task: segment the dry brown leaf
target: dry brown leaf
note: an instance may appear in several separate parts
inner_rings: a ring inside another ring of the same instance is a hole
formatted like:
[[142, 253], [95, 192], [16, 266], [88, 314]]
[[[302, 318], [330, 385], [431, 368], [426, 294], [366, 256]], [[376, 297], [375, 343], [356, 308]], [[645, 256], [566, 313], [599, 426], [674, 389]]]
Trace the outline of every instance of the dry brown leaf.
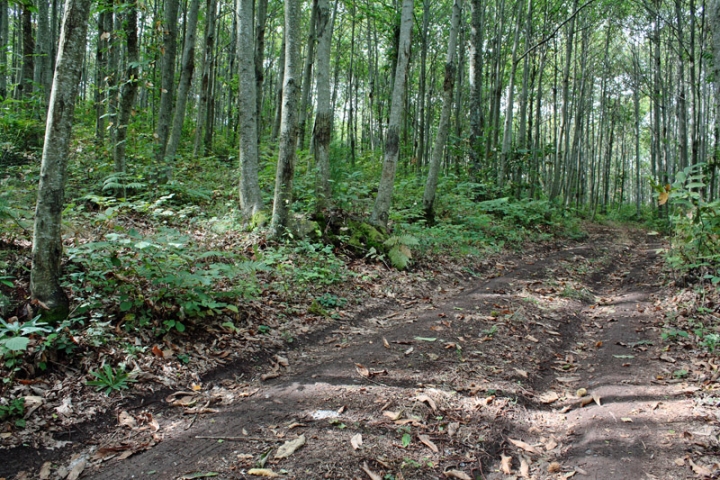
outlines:
[[273, 471], [269, 469], [261, 468], [254, 468], [247, 471], [249, 475], [264, 477], [279, 477], [279, 474], [278, 474]]
[[404, 353], [405, 356], [407, 356], [411, 354], [414, 350], [414, 347], [411, 347], [407, 349]]
[[281, 459], [286, 458], [293, 454], [297, 450], [305, 444], [306, 440], [304, 435], [300, 435], [299, 437], [293, 440], [286, 441], [277, 451], [274, 456], [275, 459]]
[[459, 428], [459, 422], [453, 422], [449, 424], [448, 425], [448, 429], [447, 431], [449, 436], [451, 437], [455, 435]]
[[160, 358], [164, 358], [164, 354], [162, 349], [161, 349], [156, 345], [152, 347], [152, 352], [156, 357]]
[[425, 394], [422, 394], [418, 396], [417, 395], [416, 399], [421, 402], [427, 403], [431, 408], [434, 413], [437, 409], [437, 408], [436, 404], [432, 398]]
[[137, 423], [134, 417], [130, 415], [127, 411], [121, 411], [118, 416], [118, 426], [126, 426], [134, 430], [137, 426]]
[[678, 466], [684, 466], [685, 464], [685, 459], [683, 458], [676, 458], [674, 461], [674, 463]]
[[39, 474], [39, 479], [42, 480], [47, 480], [50, 476], [51, 472], [52, 462], [45, 462], [42, 466], [40, 471]]
[[512, 444], [530, 453], [536, 454], [540, 454], [540, 453], [537, 448], [534, 447], [520, 440], [508, 439]]
[[556, 378], [557, 381], [561, 383], [573, 383], [581, 380], [582, 379], [578, 376], [560, 376]]
[[513, 369], [522, 377], [526, 379], [528, 378], [528, 372], [524, 370], [516, 368]]
[[558, 400], [559, 400], [559, 396], [556, 392], [550, 391], [549, 391], [540, 395], [538, 398], [542, 403], [546, 404], [550, 404]]
[[598, 406], [602, 406], [601, 399], [601, 397], [597, 394], [594, 393], [592, 396], [592, 397], [594, 401]]
[[557, 447], [559, 445], [558, 444], [553, 437], [545, 444], [545, 448], [547, 452], [549, 452]]
[[458, 470], [449, 470], [444, 472], [444, 475], [448, 478], [455, 478], [461, 480], [472, 480], [472, 478], [463, 472]]
[[547, 469], [549, 473], [555, 473], [560, 472], [562, 467], [560, 463], [556, 462], [552, 462], [548, 465], [548, 469]]
[[529, 335], [525, 337], [528, 340], [534, 343], [539, 343], [539, 340], [533, 336]]
[[504, 474], [507, 475], [511, 475], [512, 473], [512, 457], [501, 454], [501, 468]]
[[389, 411], [383, 411], [383, 415], [389, 418], [394, 421], [398, 420], [402, 415], [402, 411], [395, 412], [387, 410]]
[[364, 366], [362, 364], [356, 363], [356, 371], [363, 377], [368, 378], [370, 377], [370, 373], [368, 369]]
[[369, 469], [369, 468], [366, 462], [362, 465], [362, 470], [369, 476], [371, 480], [382, 480], [382, 477], [376, 473]]
[[713, 472], [711, 470], [704, 466], [698, 465], [695, 463], [690, 459], [688, 459], [688, 463], [689, 463], [694, 473], [698, 475], [705, 476], [711, 476]]
[[77, 480], [83, 472], [87, 464], [87, 457], [82, 457], [71, 464], [72, 467], [70, 471], [65, 480]]
[[288, 358], [277, 355], [275, 357], [279, 365], [285, 367], [289, 367], [289, 363]]
[[627, 423], [633, 423], [633, 420], [631, 418], [627, 417], [622, 417], [621, 420], [622, 422]]
[[520, 476], [523, 478], [529, 479], [530, 477], [530, 469], [529, 464], [527, 460], [523, 458], [521, 461], [520, 472]]
[[418, 439], [435, 453], [439, 453], [439, 449], [438, 448], [430, 439], [427, 435], [418, 435]]
[[390, 344], [389, 343], [385, 337], [383, 337], [383, 343], [384, 347], [388, 349], [390, 348]]
[[587, 389], [583, 388], [581, 388], [576, 391], [576, 396], [580, 398], [586, 396], [588, 392], [587, 393]]
[[659, 359], [669, 363], [676, 363], [676, 360], [666, 354], [661, 354], [663, 355], [660, 355]]
[[586, 397], [582, 397], [580, 400], [580, 407], [584, 407], [590, 404], [594, 401], [593, 397], [588, 397], [590, 396]]
[[351, 438], [351, 444], [353, 449], [355, 450], [359, 449], [360, 446], [362, 446], [362, 434], [359, 433], [357, 434]]

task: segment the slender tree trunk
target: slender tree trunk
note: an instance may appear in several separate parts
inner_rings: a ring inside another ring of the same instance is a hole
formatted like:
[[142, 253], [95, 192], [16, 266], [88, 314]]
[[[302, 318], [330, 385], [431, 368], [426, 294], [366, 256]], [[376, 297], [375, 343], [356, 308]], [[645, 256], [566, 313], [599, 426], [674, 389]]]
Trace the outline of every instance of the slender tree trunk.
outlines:
[[168, 162], [167, 171], [169, 180], [171, 177], [172, 168], [171, 166], [177, 152], [182, 133], [182, 129], [185, 118], [185, 112], [194, 69], [196, 35], [199, 7], [199, 0], [190, 0], [189, 10], [187, 15], [185, 37], [181, 63], [181, 75], [178, 87], [175, 106], [173, 116], [172, 129], [170, 132], [165, 154], [166, 161]]
[[45, 105], [49, 97], [52, 80], [52, 74], [50, 68], [51, 60], [50, 62], [51, 42], [49, 20], [49, 11], [48, 4], [46, 0], [37, 1], [37, 41], [35, 45], [35, 59], [34, 80], [35, 84], [41, 88], [44, 96]]
[[161, 56], [162, 63], [161, 74], [161, 94], [156, 135], [156, 161], [161, 162], [164, 158], [170, 129], [175, 83], [175, 64], [177, 45], [178, 21], [179, 0], [166, 0], [164, 16], [163, 52]]
[[[115, 172], [126, 173], [126, 147], [130, 120], [138, 88], [139, 62], [139, 46], [137, 26], [138, 21], [137, 8], [137, 0], [128, 0], [126, 7], [124, 29], [126, 41], [127, 57], [127, 68], [124, 81], [121, 88], [119, 106], [118, 119], [114, 149], [114, 156]], [[122, 191], [122, 196], [126, 197], [126, 192]]]
[[22, 3], [21, 10], [22, 34], [22, 52], [23, 58], [22, 75], [18, 87], [20, 93], [19, 98], [29, 98], [33, 93], [34, 60], [35, 40], [33, 36], [31, 2], [27, 1]]
[[413, 18], [413, 0], [403, 0], [401, 18], [401, 24], [397, 63], [387, 136], [385, 148], [385, 157], [377, 195], [370, 221], [373, 224], [386, 229], [388, 224], [389, 212], [391, 205], [400, 144], [400, 127], [403, 115], [403, 110], [407, 75], [410, 53]]
[[255, 33], [256, 39], [254, 46], [255, 58], [255, 65], [257, 108], [258, 138], [262, 137], [262, 115], [264, 75], [265, 41], [267, 18], [267, 14], [268, 0], [258, 0], [257, 4]]
[[482, 124], [482, 113], [483, 75], [482, 71], [483, 61], [484, 27], [483, 17], [485, 8], [483, 0], [471, 0], [471, 24], [469, 82], [470, 88], [470, 169], [472, 178], [477, 182], [481, 166]]
[[66, 0], [64, 17], [58, 52], [57, 65], [49, 103], [34, 225], [30, 287], [33, 301], [40, 307], [45, 320], [55, 322], [66, 318], [69, 312], [69, 301], [59, 282], [61, 274], [62, 246], [61, 230], [67, 167], [75, 102], [78, 93], [91, 0]]
[[0, 100], [6, 99], [7, 95], [7, 79], [8, 73], [7, 50], [9, 30], [8, 13], [9, 13], [7, 0], [0, 0]]
[[331, 46], [334, 17], [330, 13], [329, 0], [318, 0], [318, 10], [317, 25], [318, 43], [316, 77], [317, 93], [317, 110], [313, 134], [314, 152], [316, 163], [316, 181], [315, 185], [316, 201], [316, 209], [319, 213], [328, 205], [331, 199], [331, 193], [329, 150], [332, 133], [332, 120], [333, 114], [330, 95], [330, 68]]
[[509, 162], [512, 148], [512, 130], [514, 114], [514, 106], [515, 78], [518, 64], [517, 53], [523, 16], [525, 0], [519, 0], [518, 5], [517, 20], [512, 50], [512, 54], [511, 69], [508, 90], [508, 94], [506, 106], [505, 122], [502, 149], [500, 157], [500, 162], [498, 166], [498, 172], [497, 181], [498, 189], [503, 189], [507, 166]]
[[298, 149], [305, 149], [306, 124], [308, 113], [309, 96], [312, 84], [312, 73], [315, 54], [316, 34], [316, 24], [317, 18], [318, 0], [313, 0], [313, 4], [310, 21], [310, 28], [308, 36], [307, 51], [304, 64], [300, 105], [298, 123]]
[[428, 33], [430, 21], [430, 0], [423, 0], [423, 17], [421, 33], [421, 48], [419, 82], [418, 98], [416, 116], [418, 128], [416, 129], [417, 137], [414, 159], [419, 174], [425, 162], [425, 141], [426, 143], [425, 128], [426, 119], [425, 117], [426, 95], [427, 60], [428, 44]]
[[200, 95], [197, 110], [197, 116], [194, 140], [194, 145], [193, 152], [194, 156], [199, 156], [201, 152], [205, 153], [202, 148], [204, 127], [205, 127], [211, 83], [210, 73], [212, 62], [215, 40], [216, 0], [206, 0], [206, 15], [204, 52], [202, 62], [202, 75], [200, 85]]
[[292, 194], [298, 130], [297, 119], [297, 105], [298, 97], [299, 51], [300, 33], [299, 29], [301, 0], [285, 0], [285, 58], [282, 99], [282, 108], [279, 144], [279, 155], [275, 186], [273, 212], [271, 222], [271, 237], [277, 238], [288, 228], [290, 207], [293, 199]]
[[443, 85], [443, 103], [440, 120], [430, 163], [428, 176], [426, 181], [423, 198], [423, 207], [426, 218], [431, 224], [434, 220], [434, 204], [440, 167], [448, 135], [452, 105], [454, 84], [456, 76], [456, 65], [455, 61], [457, 45], [457, 40], [462, 8], [461, 0], [454, 0], [449, 34], [447, 55], [445, 69], [445, 75]]
[[677, 76], [678, 86], [676, 112], [678, 124], [679, 164], [679, 168], [682, 169], [688, 166], [688, 129], [686, 92], [685, 81], [685, 54], [684, 23], [681, 5], [681, 0], [675, 0], [675, 6], [677, 21], [678, 53], [678, 65]]
[[98, 19], [98, 35], [96, 47], [96, 60], [95, 64], [96, 72], [95, 97], [95, 108], [96, 112], [95, 131], [96, 142], [100, 144], [104, 141], [105, 133], [105, 123], [106, 103], [104, 97], [107, 92], [103, 87], [105, 85], [108, 67], [107, 54], [109, 50], [111, 31], [105, 31], [107, 23], [106, 16], [112, 16], [112, 5], [105, 1], [100, 1], [98, 6], [99, 10]]
[[271, 138], [273, 141], [277, 139], [280, 131], [282, 118], [283, 99], [283, 94], [284, 76], [286, 60], [286, 40], [284, 35], [281, 47], [281, 53], [279, 62], [277, 88], [275, 95], [276, 100], [275, 117], [271, 134]]
[[[240, 147], [239, 151], [240, 167], [240, 184], [239, 188], [241, 208], [245, 217], [250, 219], [264, 208], [259, 185], [258, 166], [257, 95], [256, 89], [257, 81], [254, 58], [249, 55], [239, 55], [239, 87], [241, 92], [240, 99], [240, 119], [239, 123], [240, 133]], [[254, 43], [253, 26], [253, 0], [240, 0], [238, 16], [239, 32], [239, 51], [248, 52], [252, 51]]]

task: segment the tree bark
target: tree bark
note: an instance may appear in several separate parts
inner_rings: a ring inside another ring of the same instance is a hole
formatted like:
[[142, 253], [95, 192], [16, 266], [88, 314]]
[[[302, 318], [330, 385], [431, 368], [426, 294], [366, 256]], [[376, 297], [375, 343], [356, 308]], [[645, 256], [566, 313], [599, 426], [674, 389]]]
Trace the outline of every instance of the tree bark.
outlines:
[[330, 95], [330, 63], [334, 16], [330, 15], [329, 0], [318, 0], [317, 32], [318, 40], [316, 78], [317, 92], [317, 110], [313, 134], [314, 152], [316, 163], [316, 181], [315, 185], [316, 201], [316, 209], [319, 213], [327, 206], [331, 198], [329, 149], [332, 133], [332, 123], [333, 114]]
[[298, 125], [298, 149], [305, 149], [305, 140], [306, 124], [308, 113], [309, 96], [312, 84], [312, 73], [315, 54], [316, 32], [317, 13], [318, 5], [318, 0], [313, 0], [313, 5], [310, 20], [310, 28], [308, 36], [307, 51], [303, 72], [303, 81], [302, 86]]
[[205, 127], [209, 96], [211, 85], [210, 70], [212, 62], [215, 39], [216, 0], [206, 0], [205, 48], [202, 63], [202, 74], [200, 86], [200, 96], [198, 104], [193, 153], [197, 158], [201, 153], [204, 126]]
[[8, 13], [9, 13], [7, 0], [0, 0], [0, 99], [3, 100], [7, 98], [7, 77], [8, 73], [7, 50], [9, 30]]
[[285, 0], [285, 57], [282, 100], [282, 109], [279, 136], [279, 155], [275, 186], [273, 211], [270, 228], [272, 237], [279, 238], [286, 230], [289, 223], [290, 204], [292, 203], [292, 193], [298, 130], [297, 126], [298, 74], [298, 65], [300, 33], [299, 29], [301, 0]]
[[483, 78], [482, 70], [483, 62], [484, 28], [483, 18], [484, 14], [484, 0], [471, 0], [471, 29], [469, 78], [470, 90], [470, 168], [474, 181], [478, 181], [478, 176], [481, 166], [481, 153], [483, 122], [482, 114]]
[[423, 198], [423, 207], [426, 218], [431, 224], [434, 220], [434, 204], [440, 168], [444, 150], [448, 135], [453, 98], [453, 92], [456, 75], [456, 58], [457, 41], [462, 7], [461, 0], [454, 0], [453, 4], [444, 79], [443, 88], [443, 103], [440, 120], [430, 162], [428, 175], [425, 186]]
[[[118, 119], [114, 149], [114, 156], [115, 172], [126, 173], [126, 146], [129, 124], [138, 86], [139, 64], [139, 50], [137, 26], [137, 0], [128, 0], [126, 8], [124, 30], [125, 32], [128, 64], [120, 95]], [[126, 192], [122, 191], [122, 196], [126, 197]]]
[[172, 129], [170, 133], [165, 153], [165, 158], [168, 163], [167, 170], [169, 172], [168, 179], [170, 179], [172, 170], [171, 166], [177, 152], [185, 118], [185, 111], [194, 70], [194, 66], [196, 35], [199, 7], [199, 0], [190, 0], [189, 10], [187, 15], [185, 37], [181, 63], [181, 76], [177, 91], [176, 100], [173, 116]]
[[35, 45], [35, 61], [34, 80], [35, 84], [41, 87], [46, 105], [49, 97], [52, 80], [52, 73], [50, 68], [51, 60], [50, 62], [51, 43], [49, 21], [49, 13], [48, 4], [46, 0], [37, 1], [37, 41]]
[[[246, 54], [240, 54], [239, 59], [239, 88], [242, 93], [239, 100], [239, 112], [240, 144], [239, 149], [240, 171], [240, 180], [239, 189], [241, 210], [246, 219], [250, 219], [263, 209], [263, 205], [259, 183], [258, 168], [257, 91], [256, 93], [257, 81], [254, 58]], [[238, 45], [240, 52], [253, 52], [254, 39], [253, 30], [253, 0], [240, 0], [238, 13], [239, 39]]]
[[411, 36], [413, 21], [413, 0], [403, 0], [401, 18], [401, 23], [398, 54], [390, 112], [390, 120], [388, 126], [383, 167], [374, 208], [370, 218], [370, 223], [382, 228], [387, 228], [394, 186], [394, 182], [400, 145], [400, 126], [403, 116], [405, 91], [411, 44]]
[[255, 66], [256, 86], [257, 106], [258, 138], [262, 137], [262, 114], [263, 94], [264, 72], [265, 44], [265, 39], [267, 19], [267, 14], [268, 0], [258, 0], [257, 4], [255, 37], [256, 35], [255, 50]]
[[33, 237], [30, 288], [33, 301], [41, 308], [43, 317], [48, 321], [53, 322], [66, 318], [69, 312], [69, 301], [59, 282], [61, 273], [62, 245], [61, 229], [66, 177], [67, 161], [70, 151], [70, 143], [75, 101], [78, 94], [91, 0], [66, 0], [65, 11], [59, 45], [56, 71], [50, 97], [42, 158]]
[[162, 63], [161, 72], [161, 95], [156, 136], [156, 159], [159, 163], [164, 159], [171, 121], [174, 92], [175, 62], [177, 46], [178, 13], [179, 7], [179, 0], [166, 0], [164, 16], [163, 52], [161, 56]]
[[31, 4], [30, 0], [26, 0], [21, 7], [22, 37], [22, 53], [23, 57], [22, 74], [18, 87], [19, 93], [18, 97], [28, 99], [32, 94], [33, 88], [35, 41], [33, 36]]

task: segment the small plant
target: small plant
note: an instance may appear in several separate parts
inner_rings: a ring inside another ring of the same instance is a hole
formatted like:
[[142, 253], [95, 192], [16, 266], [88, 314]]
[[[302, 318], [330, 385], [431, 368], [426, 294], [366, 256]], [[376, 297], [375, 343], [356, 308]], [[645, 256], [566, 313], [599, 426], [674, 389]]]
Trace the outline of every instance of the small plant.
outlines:
[[690, 335], [686, 332], [681, 330], [673, 329], [667, 329], [662, 332], [661, 335], [662, 340], [672, 342], [677, 341], [681, 338], [687, 339]]
[[347, 304], [347, 299], [328, 293], [325, 293], [316, 299], [319, 304], [326, 308], [341, 308]]
[[47, 323], [39, 321], [40, 315], [22, 324], [18, 321], [12, 322], [7, 322], [0, 317], [0, 357], [8, 352], [17, 352], [26, 350], [30, 340], [29, 336], [38, 333], [48, 333], [53, 330], [47, 326]]
[[17, 427], [24, 428], [26, 423], [23, 417], [25, 413], [25, 400], [22, 396], [11, 401], [6, 405], [0, 404], [0, 421], [2, 421], [16, 417], [15, 424]]
[[95, 386], [97, 391], [105, 390], [106, 395], [110, 395], [113, 391], [118, 391], [129, 387], [128, 383], [137, 381], [131, 378], [123, 369], [115, 370], [111, 366], [106, 364], [101, 371], [92, 371], [89, 373], [97, 379], [86, 382], [87, 386]]
[[409, 264], [412, 258], [412, 253], [410, 247], [419, 245], [419, 242], [417, 238], [411, 235], [401, 235], [399, 236], [392, 236], [384, 242], [384, 246], [389, 247], [388, 256], [392, 265], [399, 270], [405, 269]]
[[682, 379], [687, 377], [689, 372], [687, 370], [683, 369], [678, 369], [680, 370], [675, 370], [673, 373], [673, 377], [677, 379]]
[[720, 335], [715, 333], [710, 333], [712, 334], [707, 334], [703, 337], [702, 342], [703, 346], [711, 353], [714, 353], [716, 349], [720, 343]]

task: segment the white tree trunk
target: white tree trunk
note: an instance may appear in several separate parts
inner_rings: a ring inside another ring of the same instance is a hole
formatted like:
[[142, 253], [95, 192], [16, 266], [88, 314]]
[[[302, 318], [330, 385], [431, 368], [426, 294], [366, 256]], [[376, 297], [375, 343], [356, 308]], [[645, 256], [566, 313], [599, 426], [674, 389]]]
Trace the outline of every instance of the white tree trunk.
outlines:
[[455, 60], [462, 5], [461, 0], [454, 0], [450, 28], [443, 89], [443, 103], [440, 120], [431, 159], [423, 197], [423, 206], [427, 220], [432, 223], [434, 215], [433, 209], [440, 167], [448, 135], [453, 98], [454, 83], [456, 76], [456, 64]]
[[46, 320], [53, 322], [67, 317], [69, 310], [69, 300], [60, 285], [62, 250], [61, 224], [66, 176], [67, 159], [70, 151], [71, 134], [75, 102], [78, 92], [86, 38], [91, 0], [66, 0], [55, 73], [49, 101], [34, 226], [32, 252], [32, 263], [30, 287], [33, 300], [40, 306]]
[[400, 126], [404, 111], [404, 103], [406, 80], [410, 54], [412, 24], [413, 26], [413, 0], [403, 0], [398, 54], [391, 105], [390, 115], [385, 147], [385, 157], [377, 195], [370, 221], [373, 224], [383, 228], [387, 228], [389, 212], [391, 205], [400, 144]]
[[278, 237], [286, 230], [289, 220], [289, 208], [292, 201], [292, 192], [298, 130], [297, 120], [298, 84], [299, 43], [300, 37], [299, 25], [301, 0], [285, 0], [285, 57], [282, 100], [282, 109], [279, 137], [279, 155], [275, 186], [273, 212], [271, 222], [271, 237]]
[[264, 208], [259, 186], [258, 169], [258, 157], [257, 82], [254, 57], [248, 53], [254, 50], [253, 19], [253, 0], [240, 0], [238, 15], [239, 35], [238, 44], [240, 53], [239, 58], [239, 86], [241, 94], [239, 98], [239, 114], [240, 144], [239, 148], [240, 170], [240, 184], [239, 188], [241, 208], [245, 217], [249, 219]]

